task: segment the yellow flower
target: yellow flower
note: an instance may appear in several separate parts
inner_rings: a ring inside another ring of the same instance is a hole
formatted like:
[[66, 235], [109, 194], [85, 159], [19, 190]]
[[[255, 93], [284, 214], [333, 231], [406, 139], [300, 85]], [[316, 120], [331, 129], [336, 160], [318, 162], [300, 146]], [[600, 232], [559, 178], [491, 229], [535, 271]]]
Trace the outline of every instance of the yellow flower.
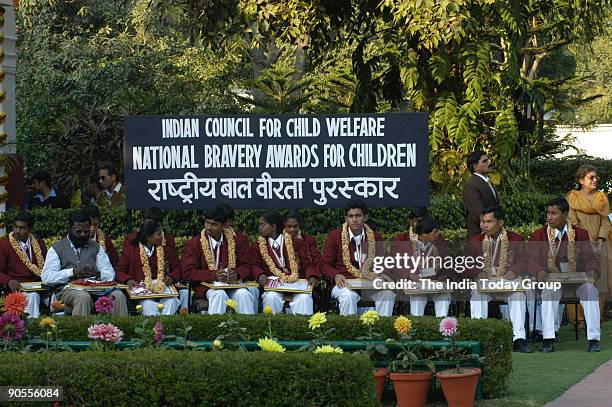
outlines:
[[405, 334], [409, 332], [412, 328], [412, 321], [407, 318], [403, 316], [397, 317], [394, 323], [394, 327], [397, 332], [401, 334]]
[[225, 304], [229, 307], [235, 311], [236, 311], [237, 306], [237, 302], [236, 301], [232, 299], [229, 299], [225, 301]]
[[314, 351], [314, 353], [338, 353], [342, 355], [343, 351], [342, 349], [338, 347], [334, 347], [330, 345], [322, 345], [317, 347]]
[[136, 306], [136, 311], [139, 312], [141, 312], [143, 307], [141, 306], [143, 305], [139, 304]]
[[163, 311], [164, 309], [164, 305], [163, 303], [159, 303], [158, 302], [157, 307], [159, 311]]
[[39, 323], [40, 328], [47, 329], [52, 329], [56, 327], [56, 324], [54, 319], [49, 317], [45, 317], [40, 320]]
[[263, 313], [269, 315], [273, 313], [272, 307], [268, 305], [263, 309]]
[[360, 318], [362, 324], [371, 326], [376, 324], [380, 317], [379, 316], [376, 310], [369, 310], [362, 314]]
[[259, 339], [258, 344], [258, 345], [263, 351], [268, 352], [275, 352], [282, 353], [286, 351], [286, 350], [283, 346], [279, 344], [273, 339], [266, 337], [267, 338]]
[[313, 330], [318, 328], [322, 325], [327, 322], [326, 318], [326, 314], [323, 312], [319, 312], [313, 315], [312, 315], [310, 319], [309, 320], [309, 328]]
[[217, 339], [213, 341], [213, 346], [216, 348], [221, 348], [222, 344], [223, 343], [219, 340]]

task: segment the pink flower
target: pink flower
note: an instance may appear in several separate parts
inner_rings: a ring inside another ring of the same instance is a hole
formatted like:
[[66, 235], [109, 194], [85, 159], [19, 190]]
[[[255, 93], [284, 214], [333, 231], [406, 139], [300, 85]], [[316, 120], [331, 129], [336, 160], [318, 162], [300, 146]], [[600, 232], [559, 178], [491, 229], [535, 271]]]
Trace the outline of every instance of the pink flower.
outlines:
[[91, 339], [104, 341], [113, 343], [117, 343], [121, 341], [123, 336], [123, 332], [115, 326], [109, 323], [110, 324], [97, 324], [93, 325], [88, 328], [88, 337]]
[[447, 317], [443, 319], [442, 319], [439, 326], [439, 330], [442, 335], [443, 336], [448, 337], [456, 335], [458, 322], [454, 317]]
[[153, 330], [155, 334], [154, 341], [155, 339], [156, 344], [158, 344], [162, 341], [164, 337], [164, 333], [163, 326], [160, 321], [157, 321]]
[[25, 331], [25, 326], [24, 321], [20, 319], [19, 315], [12, 313], [6, 313], [0, 316], [0, 339], [5, 341], [12, 340], [17, 340], [21, 339]]
[[103, 314], [112, 312], [114, 299], [110, 297], [105, 296], [101, 296], [95, 303], [95, 306], [96, 312]]

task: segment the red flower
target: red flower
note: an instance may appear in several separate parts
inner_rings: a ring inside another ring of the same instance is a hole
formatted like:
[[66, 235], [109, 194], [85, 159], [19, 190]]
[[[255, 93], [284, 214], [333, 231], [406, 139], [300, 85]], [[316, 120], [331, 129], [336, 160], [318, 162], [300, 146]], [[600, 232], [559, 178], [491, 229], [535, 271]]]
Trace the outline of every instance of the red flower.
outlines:
[[27, 297], [21, 292], [12, 292], [6, 296], [4, 300], [3, 311], [6, 313], [14, 314], [18, 316], [22, 315], [26, 309], [27, 303]]

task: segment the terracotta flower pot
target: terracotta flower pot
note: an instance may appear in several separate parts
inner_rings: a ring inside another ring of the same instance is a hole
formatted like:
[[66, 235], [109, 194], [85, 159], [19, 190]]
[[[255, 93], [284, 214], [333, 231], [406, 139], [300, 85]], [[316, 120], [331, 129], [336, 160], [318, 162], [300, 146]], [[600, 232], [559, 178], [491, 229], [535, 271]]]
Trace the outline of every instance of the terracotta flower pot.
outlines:
[[429, 383], [432, 377], [432, 372], [428, 371], [424, 372], [402, 373], [393, 372], [389, 374], [392, 381], [396, 396], [398, 407], [421, 407], [426, 406]]
[[473, 367], [461, 369], [461, 373], [456, 373], [455, 369], [444, 370], [435, 374], [440, 383], [445, 397], [449, 407], [469, 407], [473, 406], [478, 379], [481, 374], [481, 369]]
[[387, 377], [388, 371], [386, 368], [377, 368], [375, 369], [374, 370], [374, 377], [377, 387], [377, 396], [379, 401], [381, 400], [382, 394], [384, 389], [386, 377]]

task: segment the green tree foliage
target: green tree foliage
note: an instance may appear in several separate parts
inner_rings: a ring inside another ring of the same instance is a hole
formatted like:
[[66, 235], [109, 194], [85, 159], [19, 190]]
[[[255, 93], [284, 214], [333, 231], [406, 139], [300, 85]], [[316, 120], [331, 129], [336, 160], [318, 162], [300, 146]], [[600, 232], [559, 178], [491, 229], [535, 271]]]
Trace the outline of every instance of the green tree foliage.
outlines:
[[19, 3], [19, 45], [21, 50], [17, 73], [18, 149], [25, 159], [29, 171], [44, 168], [57, 176], [59, 182], [70, 190], [79, 186], [84, 178], [92, 174], [96, 166], [105, 161], [122, 167], [123, 119], [125, 115], [150, 114], [234, 113], [241, 109], [228, 86], [238, 69], [228, 58], [216, 56], [212, 51], [189, 45], [189, 40], [171, 31], [165, 33], [152, 29], [143, 15], [142, 2], [135, 2], [133, 9], [124, 1], [85, 1], [63, 2], [32, 0]]

